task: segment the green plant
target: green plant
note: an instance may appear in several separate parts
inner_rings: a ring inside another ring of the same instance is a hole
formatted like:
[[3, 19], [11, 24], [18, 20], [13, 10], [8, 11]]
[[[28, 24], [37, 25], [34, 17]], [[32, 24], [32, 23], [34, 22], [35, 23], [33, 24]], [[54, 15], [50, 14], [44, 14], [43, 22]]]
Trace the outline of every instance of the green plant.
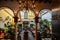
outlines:
[[46, 19], [43, 21], [43, 24], [48, 26], [49, 28], [51, 24], [51, 22]]

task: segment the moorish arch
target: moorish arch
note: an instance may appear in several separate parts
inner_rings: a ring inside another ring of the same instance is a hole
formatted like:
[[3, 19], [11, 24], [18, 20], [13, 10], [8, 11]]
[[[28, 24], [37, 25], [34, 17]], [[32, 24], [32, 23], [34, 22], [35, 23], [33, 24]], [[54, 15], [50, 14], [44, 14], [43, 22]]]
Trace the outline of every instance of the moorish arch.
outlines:
[[[10, 33], [11, 31], [14, 35], [14, 30], [13, 32], [14, 26], [14, 17], [13, 19], [14, 15], [13, 12], [10, 8], [6, 7], [1, 7], [0, 10], [0, 31], [2, 31], [4, 36], [2, 37], [3, 39], [5, 35], [6, 37], [7, 38], [11, 38], [11, 33]], [[10, 34], [7, 36], [6, 36], [5, 32], [6, 34], [6, 32]], [[8, 37], [8, 36], [9, 36], [10, 37]], [[14, 38], [14, 37], [13, 36], [13, 38]]]
[[29, 9], [27, 11], [24, 7], [22, 11], [21, 9], [18, 13], [18, 15], [19, 19], [17, 19], [21, 21], [20, 22], [21, 26], [25, 26], [25, 25], [29, 27], [31, 27], [35, 26], [35, 18], [34, 20], [35, 16], [35, 15], [33, 11]]
[[50, 33], [52, 33], [52, 22], [51, 24], [52, 20], [52, 11], [49, 9], [44, 9], [40, 11], [38, 17], [39, 17], [38, 22], [39, 20], [38, 25], [38, 27], [41, 32], [43, 32], [45, 28], [45, 24], [50, 30]]
[[14, 17], [13, 11], [9, 8], [7, 7], [1, 7], [0, 10], [0, 19], [3, 23], [12, 22], [14, 21], [13, 17]]

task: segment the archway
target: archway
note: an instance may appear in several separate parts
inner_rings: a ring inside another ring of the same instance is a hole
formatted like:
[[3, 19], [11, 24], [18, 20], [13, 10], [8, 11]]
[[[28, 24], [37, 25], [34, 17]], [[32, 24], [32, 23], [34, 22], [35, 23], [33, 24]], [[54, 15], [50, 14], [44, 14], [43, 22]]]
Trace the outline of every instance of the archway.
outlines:
[[[5, 7], [1, 7], [0, 10], [0, 31], [1, 31], [3, 32], [0, 34], [3, 34], [1, 38], [11, 38], [11, 33], [14, 34], [13, 32], [14, 24], [14, 20], [13, 15], [14, 17], [13, 11], [9, 8]], [[2, 30], [3, 30], [4, 31], [2, 31]]]
[[[39, 16], [39, 20], [38, 18], [39, 24], [38, 22], [38, 27], [41, 33], [42, 37], [50, 37], [51, 39], [51, 35], [50, 34], [52, 34], [52, 23], [51, 25], [52, 17], [52, 11], [48, 9], [44, 9], [40, 11]], [[44, 31], [46, 34], [46, 36], [44, 36]], [[47, 35], [49, 34], [50, 36]]]
[[34, 26], [32, 25], [36, 23], [33, 22], [35, 22], [34, 17], [35, 19], [35, 15], [33, 11], [29, 9], [28, 10], [22, 9], [24, 10], [20, 10], [18, 14], [19, 18], [20, 23], [21, 21], [22, 26], [25, 26], [22, 24], [27, 23], [28, 25], [28, 27]]
[[31, 31], [32, 31], [31, 28], [35, 28], [35, 18], [34, 20], [35, 16], [35, 15], [33, 11], [29, 9], [27, 11], [24, 7], [22, 11], [21, 9], [18, 14], [19, 15], [18, 26], [18, 33], [20, 29], [24, 31], [26, 29], [30, 30]]

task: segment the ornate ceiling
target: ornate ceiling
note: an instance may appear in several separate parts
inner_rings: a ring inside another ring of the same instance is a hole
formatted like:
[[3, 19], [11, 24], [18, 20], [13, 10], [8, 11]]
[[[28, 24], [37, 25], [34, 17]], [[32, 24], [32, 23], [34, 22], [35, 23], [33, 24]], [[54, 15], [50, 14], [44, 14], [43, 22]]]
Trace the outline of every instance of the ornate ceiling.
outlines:
[[[24, 7], [29, 8], [33, 10], [33, 7], [35, 11], [39, 11], [45, 8], [52, 9], [60, 7], [60, 0], [48, 0], [50, 1], [44, 0], [33, 0], [35, 1], [31, 0], [0, 0], [0, 7], [8, 7], [12, 9], [12, 10], [16, 10], [17, 11], [24, 8]], [[33, 6], [34, 4], [34, 8]]]

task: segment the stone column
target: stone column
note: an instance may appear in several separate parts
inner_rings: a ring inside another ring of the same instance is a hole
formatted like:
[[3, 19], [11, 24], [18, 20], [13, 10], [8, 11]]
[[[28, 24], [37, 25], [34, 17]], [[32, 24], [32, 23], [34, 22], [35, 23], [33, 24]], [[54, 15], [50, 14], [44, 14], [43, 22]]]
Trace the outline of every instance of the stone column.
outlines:
[[14, 31], [14, 40], [17, 40], [17, 27], [18, 17], [16, 15], [14, 18], [14, 24], [15, 22], [14, 28], [15, 26]]
[[36, 36], [35, 34], [36, 40], [37, 40], [37, 35], [38, 23], [38, 15], [35, 15], [35, 19], [36, 29]]

